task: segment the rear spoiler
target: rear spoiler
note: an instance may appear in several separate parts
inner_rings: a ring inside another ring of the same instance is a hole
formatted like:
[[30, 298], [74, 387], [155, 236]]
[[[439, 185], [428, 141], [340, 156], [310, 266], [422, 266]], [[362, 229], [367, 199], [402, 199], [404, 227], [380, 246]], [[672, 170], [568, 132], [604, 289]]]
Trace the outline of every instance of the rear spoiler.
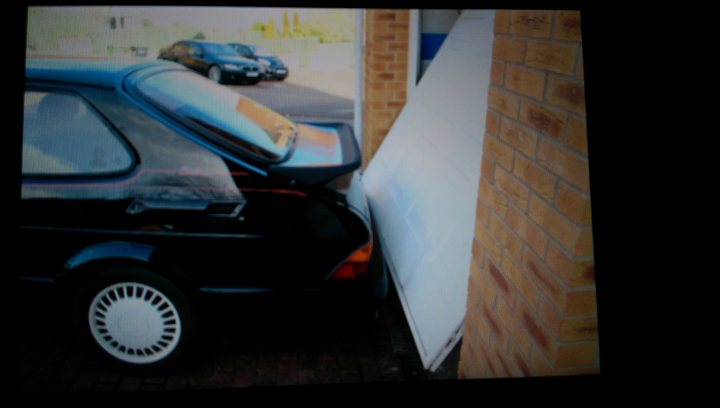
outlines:
[[306, 185], [314, 186], [323, 185], [336, 178], [360, 168], [362, 160], [360, 149], [352, 129], [347, 123], [341, 123], [303, 122], [304, 124], [325, 127], [334, 129], [338, 135], [341, 147], [342, 156], [342, 160], [340, 164], [316, 166], [309, 164], [297, 164], [293, 163], [292, 156], [288, 161], [275, 165], [269, 167], [270, 172], [292, 178]]

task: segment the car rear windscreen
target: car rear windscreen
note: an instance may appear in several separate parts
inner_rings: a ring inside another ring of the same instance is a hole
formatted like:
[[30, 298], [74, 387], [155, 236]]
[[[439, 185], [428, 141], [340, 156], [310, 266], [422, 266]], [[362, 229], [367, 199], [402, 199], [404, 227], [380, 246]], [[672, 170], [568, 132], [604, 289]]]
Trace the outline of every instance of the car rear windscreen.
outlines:
[[256, 102], [230, 89], [217, 84], [189, 71], [165, 71], [145, 77], [137, 85], [138, 90], [152, 102], [181, 121], [189, 124], [217, 143], [236, 151], [253, 155], [263, 159], [276, 162], [285, 159], [292, 143], [296, 129], [295, 124], [287, 118]]

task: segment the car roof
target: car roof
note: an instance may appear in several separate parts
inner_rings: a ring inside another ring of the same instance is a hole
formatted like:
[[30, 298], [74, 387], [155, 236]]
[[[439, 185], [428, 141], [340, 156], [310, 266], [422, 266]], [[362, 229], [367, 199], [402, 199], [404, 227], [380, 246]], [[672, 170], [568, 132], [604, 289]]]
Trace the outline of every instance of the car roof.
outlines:
[[26, 79], [46, 80], [87, 85], [99, 86], [112, 88], [116, 87], [119, 81], [131, 72], [147, 67], [167, 65], [174, 66], [178, 65], [171, 62], [159, 60], [142, 60], [92, 59], [68, 58], [46, 59], [27, 59], [25, 73]]

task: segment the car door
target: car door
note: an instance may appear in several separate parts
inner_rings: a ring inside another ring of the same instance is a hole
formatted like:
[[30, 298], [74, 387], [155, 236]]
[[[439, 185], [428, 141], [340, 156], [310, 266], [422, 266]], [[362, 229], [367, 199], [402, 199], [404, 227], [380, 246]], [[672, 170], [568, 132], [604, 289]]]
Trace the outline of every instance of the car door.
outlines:
[[21, 209], [20, 214], [22, 259], [28, 262], [19, 274], [25, 277], [43, 279], [52, 278], [61, 271], [64, 263], [79, 250], [92, 245], [93, 235], [89, 231], [111, 228], [121, 221], [121, 215], [128, 206], [127, 202], [114, 196], [135, 167], [137, 160], [131, 148], [90, 102], [70, 87], [59, 87], [30, 84], [25, 93], [23, 135]]

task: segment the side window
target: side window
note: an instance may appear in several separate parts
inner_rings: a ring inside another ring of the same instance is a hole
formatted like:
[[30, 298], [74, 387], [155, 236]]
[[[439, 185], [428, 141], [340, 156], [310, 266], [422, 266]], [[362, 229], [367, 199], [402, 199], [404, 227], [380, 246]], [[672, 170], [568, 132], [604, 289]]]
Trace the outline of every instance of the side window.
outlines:
[[115, 173], [127, 170], [133, 165], [133, 159], [129, 150], [86, 103], [80, 97], [65, 93], [30, 91], [26, 91], [24, 102], [23, 151], [22, 162], [22, 170], [24, 176], [43, 175], [58, 176], [101, 175]]
[[244, 46], [238, 46], [237, 50], [240, 55], [244, 57], [248, 57], [251, 56], [251, 52], [250, 52], [249, 48], [248, 48]]

